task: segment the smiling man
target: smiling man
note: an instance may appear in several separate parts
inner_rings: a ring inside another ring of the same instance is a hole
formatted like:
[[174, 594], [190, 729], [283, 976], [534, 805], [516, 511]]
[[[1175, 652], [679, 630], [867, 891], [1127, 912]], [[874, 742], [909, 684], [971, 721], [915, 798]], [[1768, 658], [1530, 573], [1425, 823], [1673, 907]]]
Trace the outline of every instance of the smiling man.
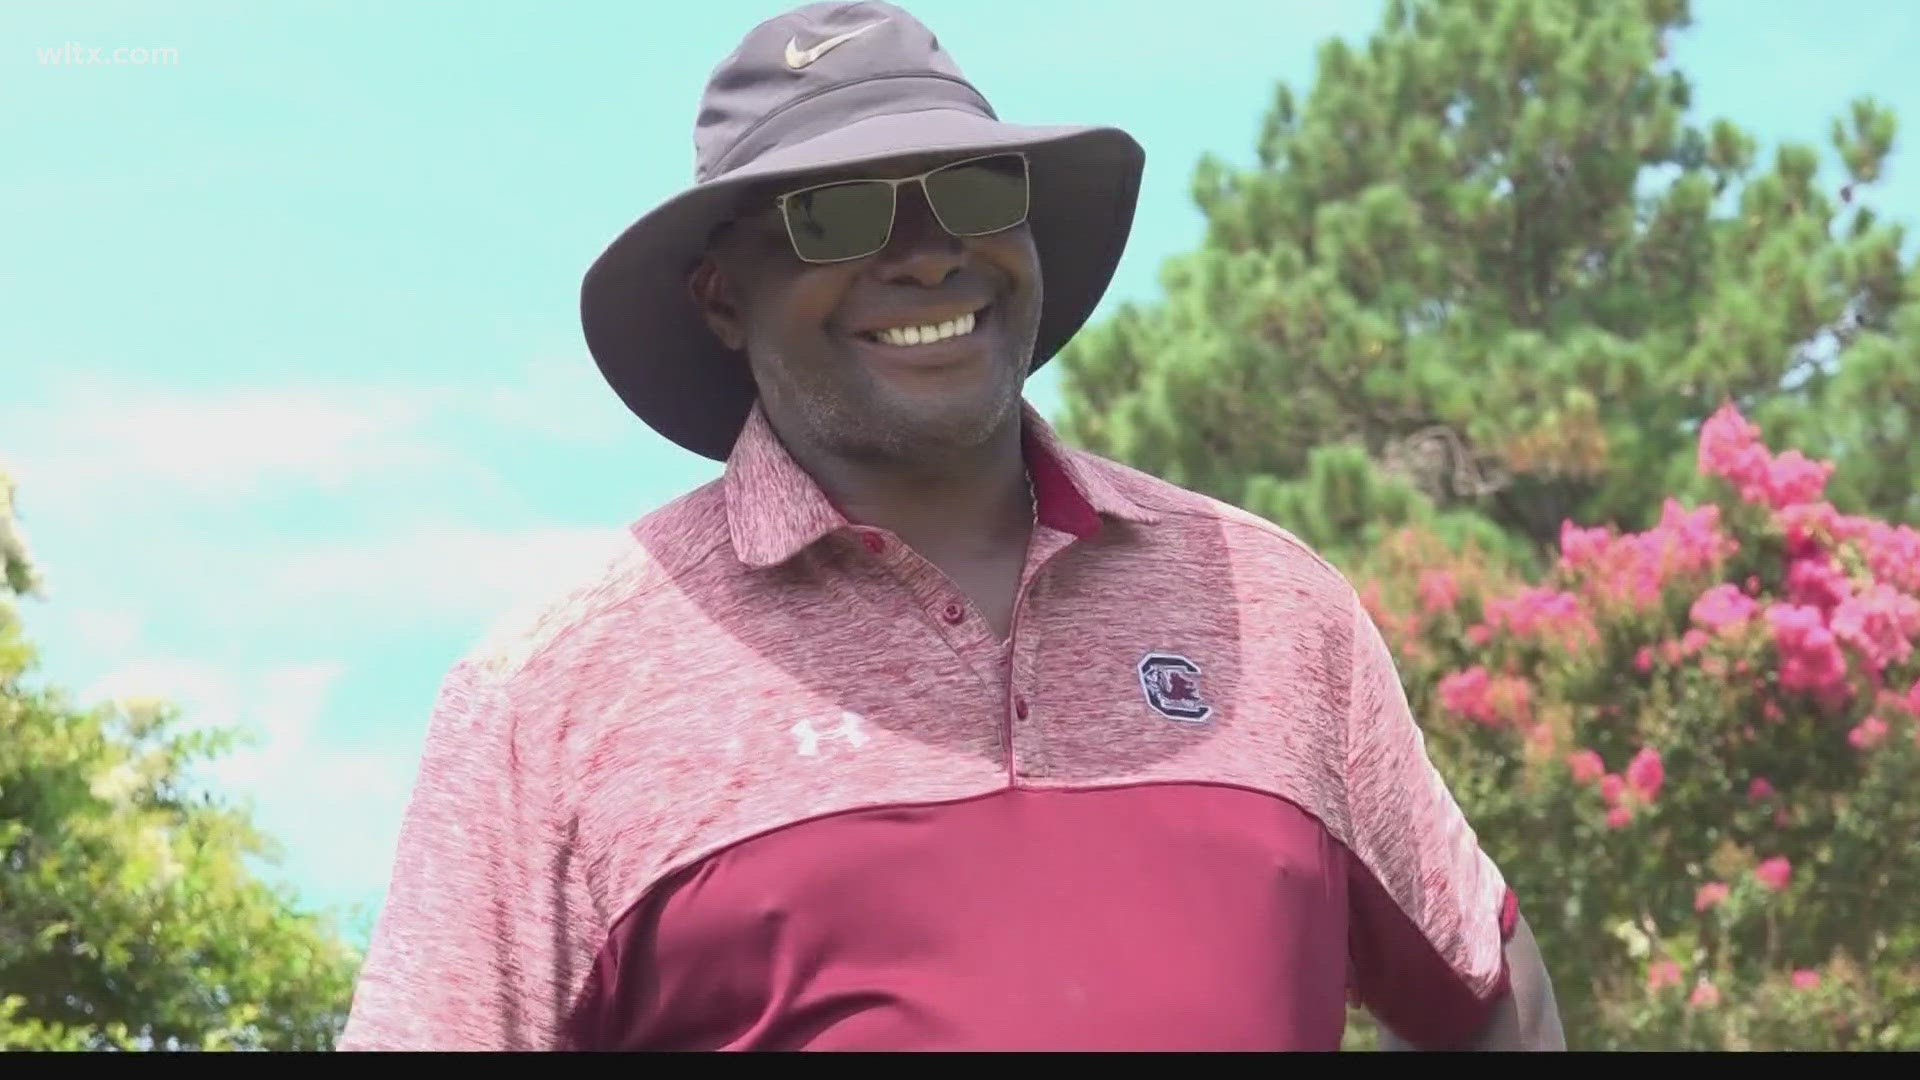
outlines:
[[1130, 232], [1144, 155], [1114, 127], [1028, 127], [1000, 121], [923, 24], [886, 3], [810, 5], [756, 27], [712, 75], [696, 129], [696, 183], [634, 222], [593, 265], [582, 290], [586, 340], [611, 387], [655, 431], [726, 466], [724, 477], [635, 522], [627, 551], [534, 617], [513, 622], [449, 671], [434, 715], [394, 874], [341, 1046], [346, 1049], [1282, 1050], [1338, 1048], [1349, 1001], [1365, 1005], [1406, 1048], [1559, 1049], [1550, 985], [1515, 898], [1430, 763], [1383, 639], [1342, 575], [1275, 524], [1063, 444], [1021, 395], [1026, 376], [1055, 355], [1097, 306]]

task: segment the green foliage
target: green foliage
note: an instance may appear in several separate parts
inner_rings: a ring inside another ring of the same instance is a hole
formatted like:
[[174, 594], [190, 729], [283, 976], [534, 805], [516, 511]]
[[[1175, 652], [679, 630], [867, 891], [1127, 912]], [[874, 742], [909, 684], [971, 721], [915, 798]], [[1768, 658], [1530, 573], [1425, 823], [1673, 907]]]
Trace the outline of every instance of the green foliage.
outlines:
[[[322, 1050], [331, 1048], [343, 1022], [359, 958], [326, 922], [301, 912], [289, 897], [261, 882], [250, 868], [273, 853], [245, 817], [197, 789], [192, 773], [233, 745], [227, 734], [187, 728], [173, 709], [149, 701], [80, 709], [58, 691], [28, 684], [36, 662], [14, 607], [0, 591], [0, 1050]], [[11, 490], [0, 475], [0, 542], [8, 582], [16, 593], [33, 580], [12, 512]]]
[[[1666, 39], [1691, 24], [1685, 0], [1401, 0], [1364, 47], [1329, 41], [1306, 99], [1278, 85], [1247, 169], [1207, 157], [1195, 172], [1192, 194], [1209, 221], [1205, 244], [1164, 268], [1164, 302], [1128, 306], [1079, 337], [1061, 358], [1066, 406], [1060, 427], [1075, 442], [1276, 519], [1345, 564], [1376, 541], [1379, 524], [1420, 522], [1431, 510], [1480, 517], [1525, 546], [1548, 549], [1566, 517], [1646, 527], [1668, 493], [1700, 494], [1686, 459], [1697, 427], [1723, 400], [1735, 400], [1771, 434], [1838, 463], [1833, 495], [1842, 509], [1920, 521], [1920, 344], [1920, 275], [1900, 257], [1903, 234], [1864, 202], [1896, 137], [1892, 113], [1864, 100], [1834, 122], [1830, 148], [1842, 175], [1822, 182], [1815, 148], [1784, 145], [1763, 165], [1754, 137], [1725, 121], [1689, 122], [1690, 84], [1666, 62]], [[1362, 456], [1381, 474], [1363, 479]]]

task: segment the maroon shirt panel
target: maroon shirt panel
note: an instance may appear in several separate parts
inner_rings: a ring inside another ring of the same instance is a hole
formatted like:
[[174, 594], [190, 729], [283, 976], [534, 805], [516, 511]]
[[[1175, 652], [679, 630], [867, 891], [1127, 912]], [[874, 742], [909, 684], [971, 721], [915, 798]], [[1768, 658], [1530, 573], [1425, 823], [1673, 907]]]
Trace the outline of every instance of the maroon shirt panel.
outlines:
[[[1287, 801], [1214, 784], [1167, 784], [1074, 792], [1017, 790], [961, 802], [852, 811], [782, 828], [726, 849], [665, 880], [618, 923], [592, 978], [573, 1038], [585, 1048], [632, 1050], [1029, 1050], [1336, 1049], [1341, 1041], [1349, 966], [1347, 895], [1352, 861], [1316, 820]], [[1440, 1003], [1468, 998], [1412, 924], [1388, 918], [1372, 925], [1387, 953], [1425, 955], [1408, 974], [1437, 981]]]

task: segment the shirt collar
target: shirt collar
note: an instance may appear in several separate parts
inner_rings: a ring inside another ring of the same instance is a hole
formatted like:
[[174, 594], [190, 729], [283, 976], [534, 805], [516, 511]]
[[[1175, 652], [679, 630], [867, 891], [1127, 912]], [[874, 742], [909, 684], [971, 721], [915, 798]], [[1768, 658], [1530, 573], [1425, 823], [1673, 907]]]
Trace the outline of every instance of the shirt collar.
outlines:
[[[756, 401], [727, 462], [723, 483], [731, 540], [737, 556], [749, 566], [764, 567], [780, 564], [819, 540], [852, 524], [804, 469], [788, 454]], [[1022, 400], [1023, 443], [1041, 525], [1085, 540], [1097, 534], [1107, 516], [1142, 525], [1159, 521], [1158, 514], [1129, 497], [1091, 457], [1068, 448], [1030, 403]]]

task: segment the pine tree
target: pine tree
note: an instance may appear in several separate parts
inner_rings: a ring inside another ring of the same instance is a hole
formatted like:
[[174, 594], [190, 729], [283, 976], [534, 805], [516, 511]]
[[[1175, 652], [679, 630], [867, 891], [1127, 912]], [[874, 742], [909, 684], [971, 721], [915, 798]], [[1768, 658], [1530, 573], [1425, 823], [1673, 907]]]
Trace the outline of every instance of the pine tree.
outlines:
[[1127, 306], [1083, 334], [1063, 355], [1064, 433], [1076, 442], [1269, 517], [1340, 559], [1357, 558], [1391, 528], [1416, 521], [1523, 555], [1551, 546], [1566, 518], [1642, 529], [1656, 521], [1663, 497], [1699, 491], [1692, 455], [1700, 422], [1730, 400], [1776, 440], [1838, 463], [1831, 491], [1842, 509], [1920, 521], [1920, 276], [1902, 256], [1902, 229], [1880, 219], [1865, 200], [1894, 142], [1895, 117], [1869, 100], [1834, 122], [1831, 140], [1843, 181], [1823, 181], [1815, 148], [1784, 145], [1760, 168], [1755, 137], [1724, 120], [1691, 124], [1689, 81], [1666, 61], [1666, 41], [1692, 23], [1686, 0], [1394, 0], [1365, 47], [1327, 42], [1304, 104], [1282, 83], [1266, 113], [1253, 168], [1202, 159], [1192, 189], [1209, 225], [1203, 245], [1163, 268], [1164, 300]]

